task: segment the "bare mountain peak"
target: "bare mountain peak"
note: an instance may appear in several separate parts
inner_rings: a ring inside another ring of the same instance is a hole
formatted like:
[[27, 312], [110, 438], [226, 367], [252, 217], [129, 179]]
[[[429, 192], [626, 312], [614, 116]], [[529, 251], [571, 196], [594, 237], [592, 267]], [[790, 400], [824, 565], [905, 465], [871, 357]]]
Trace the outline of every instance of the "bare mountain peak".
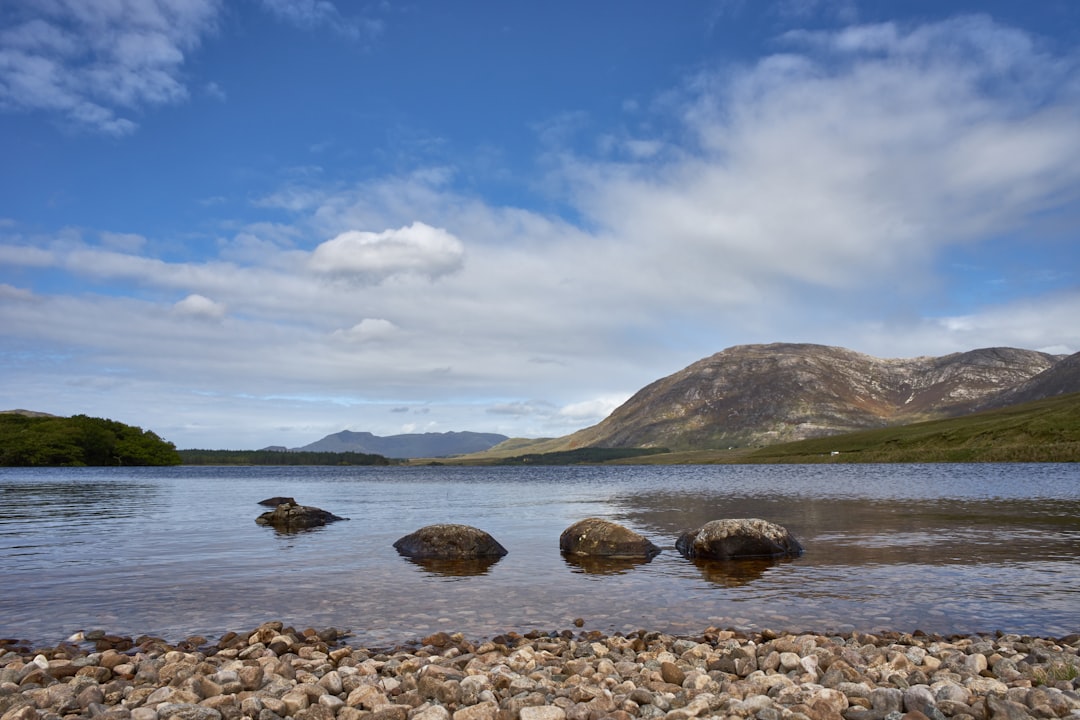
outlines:
[[[710, 448], [767, 444], [964, 414], [1056, 367], [1065, 357], [1016, 348], [985, 348], [938, 357], [878, 358], [841, 347], [812, 344], [776, 343], [730, 346], [642, 389], [601, 423], [567, 437], [567, 446]], [[1057, 379], [1055, 387], [1069, 387], [1076, 375]]]

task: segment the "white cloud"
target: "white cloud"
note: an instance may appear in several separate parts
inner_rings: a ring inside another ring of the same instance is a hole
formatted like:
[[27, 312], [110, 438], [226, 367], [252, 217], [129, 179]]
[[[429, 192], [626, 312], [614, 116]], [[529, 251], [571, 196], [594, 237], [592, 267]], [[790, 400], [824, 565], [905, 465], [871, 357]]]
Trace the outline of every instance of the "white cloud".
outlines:
[[173, 307], [174, 311], [180, 315], [201, 318], [218, 320], [224, 317], [226, 313], [226, 306], [199, 294], [191, 294], [176, 303]]
[[220, 102], [227, 102], [227, 94], [223, 88], [216, 82], [208, 82], [203, 86], [204, 93], [208, 96]]
[[610, 395], [602, 397], [570, 404], [563, 407], [558, 411], [560, 416], [574, 423], [583, 425], [598, 422], [609, 415], [613, 411], [629, 399], [629, 395]]
[[75, 127], [118, 136], [132, 133], [138, 125], [128, 115], [143, 108], [180, 102], [189, 94], [180, 74], [186, 54], [198, 46], [204, 36], [215, 29], [220, 6], [219, 0], [111, 0], [103, 2], [15, 0], [10, 16], [22, 20], [0, 33], [0, 109], [54, 113]]
[[1056, 348], [1055, 352], [1080, 353], [1080, 335], [1072, 329], [1080, 315], [1080, 291], [1075, 291], [1055, 293], [1036, 299], [1025, 299], [981, 309], [977, 314], [939, 318], [931, 321], [946, 331], [951, 340], [962, 347], [980, 347], [992, 344], [1036, 349], [1051, 347]]
[[[1039, 212], [1077, 198], [1080, 185], [1080, 134], [1076, 120], [1078, 104], [1065, 69], [1077, 70], [1076, 63], [1043, 58], [1014, 31], [976, 17], [905, 32], [891, 25], [799, 36], [805, 53], [772, 56], [750, 68], [698, 75], [685, 89], [684, 120], [697, 142], [685, 146], [680, 156], [661, 162], [598, 164], [578, 157], [565, 166], [573, 193], [586, 217], [618, 240], [630, 257], [629, 265], [681, 280], [674, 291], [700, 303], [724, 298], [723, 286], [753, 304], [793, 282], [838, 292], [879, 288], [897, 274], [924, 279], [941, 249], [1014, 230]], [[955, 48], [981, 47], [981, 52], [957, 52]]]
[[4, 283], [0, 283], [0, 300], [5, 300], [23, 302], [33, 300], [34, 296], [33, 292], [24, 288], [20, 288]]
[[[1080, 180], [1080, 103], [1065, 74], [1071, 58], [1045, 58], [1011, 31], [982, 18], [920, 28], [877, 26], [785, 37], [785, 52], [749, 67], [699, 74], [661, 108], [683, 124], [660, 142], [607, 131], [620, 162], [571, 153], [591, 119], [570, 115], [541, 128], [552, 187], [565, 187], [575, 222], [518, 207], [495, 206], [456, 188], [454, 168], [438, 167], [346, 185], [307, 170], [255, 206], [290, 212], [291, 223], [239, 223], [215, 259], [175, 263], [152, 255], [157, 242], [103, 232], [101, 246], [89, 245], [72, 232], [27, 240], [13, 234], [0, 248], [0, 265], [14, 273], [0, 289], [0, 323], [6, 337], [79, 356], [77, 361], [57, 360], [55, 373], [81, 378], [98, 374], [119, 384], [104, 402], [137, 404], [151, 393], [167, 399], [170, 418], [159, 430], [184, 446], [218, 444], [226, 427], [236, 446], [299, 445], [348, 426], [388, 435], [399, 430], [390, 408], [424, 406], [432, 427], [499, 431], [511, 435], [558, 435], [597, 421], [639, 388], [729, 344], [785, 340], [831, 343], [886, 357], [944, 353], [990, 345], [1080, 349], [1080, 302], [1074, 292], [968, 302], [961, 314], [939, 300], [953, 270], [939, 264], [944, 251], [1017, 234], [1018, 244], [1039, 242], [1026, 234], [1034, 217], [1076, 201]], [[23, 280], [43, 270], [84, 281], [79, 298]], [[59, 384], [11, 376], [6, 385], [48, 392]], [[61, 58], [62, 35], [32, 40]], [[109, 281], [111, 296], [84, 290]], [[66, 400], [91, 397], [70, 386]], [[950, 44], [982, 50], [955, 53]], [[223, 322], [192, 322], [192, 315]]]
[[335, 330], [332, 336], [351, 342], [365, 343], [388, 339], [394, 336], [399, 330], [392, 322], [379, 318], [365, 318], [349, 329]]
[[327, 0], [262, 0], [262, 5], [279, 19], [306, 30], [312, 30], [326, 27], [346, 37], [358, 40], [372, 39], [383, 31], [383, 23], [377, 19], [362, 17], [347, 17], [342, 15], [335, 4]]
[[435, 278], [460, 269], [463, 263], [464, 247], [458, 239], [443, 229], [429, 226], [421, 222], [415, 222], [409, 226], [377, 233], [362, 231], [347, 231], [319, 245], [311, 255], [310, 266], [316, 272], [336, 277], [364, 282], [379, 282], [390, 277], [406, 274]]

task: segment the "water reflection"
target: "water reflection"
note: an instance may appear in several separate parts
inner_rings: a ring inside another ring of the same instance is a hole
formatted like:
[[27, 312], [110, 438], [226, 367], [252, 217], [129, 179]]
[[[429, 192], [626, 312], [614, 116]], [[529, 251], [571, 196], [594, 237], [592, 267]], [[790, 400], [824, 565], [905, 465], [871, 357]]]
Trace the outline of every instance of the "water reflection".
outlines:
[[462, 577], [486, 575], [495, 564], [501, 560], [502, 556], [488, 556], [473, 558], [415, 558], [402, 555], [405, 560], [419, 567], [428, 574], [446, 577]]
[[67, 520], [92, 517], [96, 519], [107, 518], [120, 519], [144, 514], [147, 508], [155, 505], [161, 494], [160, 488], [150, 483], [97, 481], [78, 482], [63, 481], [59, 482], [32, 482], [14, 483], [0, 487], [0, 526], [32, 521], [46, 514], [51, 520]]
[[653, 558], [617, 558], [598, 556], [588, 556], [563, 554], [562, 558], [572, 572], [593, 575], [621, 575], [650, 562]]
[[691, 561], [697, 568], [704, 579], [711, 583], [725, 587], [732, 588], [744, 586], [762, 578], [769, 569], [783, 563], [791, 562], [791, 558], [751, 558], [735, 560], [712, 560], [696, 558]]
[[1047, 560], [1080, 560], [1080, 499], [933, 498], [923, 499], [717, 495], [712, 493], [672, 492], [641, 492], [613, 499], [622, 517], [661, 534], [674, 535], [719, 518], [758, 517], [786, 526], [814, 558], [814, 565], [855, 565], [913, 563], [936, 565], [1017, 562], [1039, 558]]
[[276, 537], [291, 538], [317, 533], [325, 530], [327, 526], [321, 526], [299, 527], [295, 526], [265, 525], [260, 524], [261, 527], [272, 528]]

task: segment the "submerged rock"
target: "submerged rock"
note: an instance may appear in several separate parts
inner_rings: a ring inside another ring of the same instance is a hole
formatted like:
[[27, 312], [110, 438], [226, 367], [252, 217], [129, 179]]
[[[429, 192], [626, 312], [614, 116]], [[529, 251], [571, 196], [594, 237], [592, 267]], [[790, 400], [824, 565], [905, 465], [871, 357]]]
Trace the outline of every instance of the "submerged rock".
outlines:
[[797, 556], [803, 554], [803, 548], [787, 529], [779, 525], [756, 518], [714, 520], [697, 529], [685, 532], [677, 539], [676, 548], [684, 557], [722, 560], [744, 558]]
[[323, 526], [331, 522], [347, 519], [335, 515], [327, 511], [315, 507], [296, 504], [295, 501], [280, 504], [272, 511], [264, 513], [256, 519], [256, 524], [271, 526], [278, 530], [287, 531], [300, 530]]
[[640, 534], [614, 522], [593, 517], [575, 523], [562, 532], [559, 540], [560, 550], [564, 555], [618, 558], [641, 558], [650, 559], [660, 552], [660, 548]]
[[488, 533], [475, 527], [459, 524], [436, 524], [424, 527], [397, 540], [393, 546], [401, 554], [414, 559], [461, 559], [504, 556], [508, 551]]

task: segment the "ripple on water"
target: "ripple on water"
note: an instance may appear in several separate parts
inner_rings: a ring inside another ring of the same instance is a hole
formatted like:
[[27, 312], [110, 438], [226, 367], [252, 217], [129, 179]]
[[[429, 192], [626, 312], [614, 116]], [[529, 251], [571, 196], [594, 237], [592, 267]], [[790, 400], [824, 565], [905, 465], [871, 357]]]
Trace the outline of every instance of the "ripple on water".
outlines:
[[[7, 581], [0, 597], [0, 635], [54, 641], [78, 629], [101, 627], [130, 634], [213, 635], [279, 618], [297, 625], [351, 628], [359, 637], [386, 644], [435, 628], [488, 636], [516, 628], [562, 629], [584, 616], [588, 628], [609, 631], [646, 628], [687, 632], [712, 624], [753, 628], [823, 629], [892, 627], [949, 633], [1006, 630], [1039, 635], [1072, 632], [1080, 623], [1080, 470], [1074, 466], [929, 466], [516, 468], [247, 468], [89, 469], [5, 472], [0, 478], [0, 575]], [[686, 561], [673, 548], [679, 532], [719, 517], [763, 517], [791, 528], [808, 552], [795, 560], [710, 565]], [[465, 522], [491, 532], [510, 554], [485, 568], [430, 568], [408, 562], [392, 549], [394, 539], [433, 522]], [[557, 552], [561, 530], [589, 515], [625, 523], [664, 549], [652, 562], [617, 565], [569, 563]], [[283, 537], [255, 524], [261, 498], [284, 494], [352, 519], [313, 532]]]

